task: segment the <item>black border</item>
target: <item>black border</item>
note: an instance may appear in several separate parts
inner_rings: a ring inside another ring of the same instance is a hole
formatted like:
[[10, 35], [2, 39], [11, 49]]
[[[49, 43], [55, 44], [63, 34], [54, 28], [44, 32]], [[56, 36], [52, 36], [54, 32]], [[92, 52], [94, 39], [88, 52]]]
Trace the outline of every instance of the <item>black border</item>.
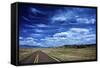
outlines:
[[[98, 12], [98, 7], [94, 6], [83, 6], [79, 5], [81, 6], [75, 5], [69, 5], [55, 4], [41, 3], [33, 3], [19, 2], [14, 2], [16, 3], [12, 3], [11, 6], [12, 7], [14, 7], [10, 10], [12, 10], [11, 15], [11, 64], [15, 65], [16, 66], [31, 65], [36, 65], [51, 64], [66, 63], [80, 62], [84, 62], [97, 61], [98, 60], [97, 57], [98, 59], [97, 55], [98, 57], [97, 53], [98, 49], [97, 51], [98, 46], [97, 48], [98, 44], [98, 41], [97, 43], [98, 39], [98, 32], [97, 34], [98, 29], [97, 28], [98, 28], [97, 19], [97, 12], [98, 14], [97, 10]], [[30, 63], [32, 64], [28, 63], [30, 64], [20, 64], [19, 61], [19, 38], [18, 40], [19, 34], [19, 24], [18, 20], [19, 22], [18, 15], [18, 4], [25, 4], [34, 5], [32, 4], [37, 5], [52, 6], [67, 7], [72, 7], [87, 8], [95, 8], [96, 9], [96, 59], [94, 60], [86, 60], [72, 61], [57, 62], [55, 62], [51, 63], [53, 62], [49, 63], [40, 63], [36, 64]], [[14, 45], [15, 43], [15, 47]]]
[[17, 56], [18, 58], [17, 54], [18, 56], [17, 52], [18, 54], [17, 50], [18, 52], [17, 47], [18, 49], [17, 44], [17, 25], [16, 27], [17, 23], [17, 11], [16, 4], [12, 3], [14, 4], [11, 4], [11, 64], [18, 66], [16, 65], [18, 65], [18, 61], [16, 60], [18, 60]]

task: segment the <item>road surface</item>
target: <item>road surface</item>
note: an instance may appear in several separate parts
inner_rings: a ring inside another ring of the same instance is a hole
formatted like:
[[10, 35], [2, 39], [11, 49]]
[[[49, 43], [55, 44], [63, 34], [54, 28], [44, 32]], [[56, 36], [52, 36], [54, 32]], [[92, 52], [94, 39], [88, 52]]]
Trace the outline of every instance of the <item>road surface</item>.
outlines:
[[35, 52], [28, 57], [21, 61], [19, 62], [22, 64], [26, 64], [33, 63], [34, 64], [39, 63], [43, 63], [56, 62], [60, 62], [60, 60], [54, 57], [49, 56], [45, 53], [41, 51], [37, 51]]

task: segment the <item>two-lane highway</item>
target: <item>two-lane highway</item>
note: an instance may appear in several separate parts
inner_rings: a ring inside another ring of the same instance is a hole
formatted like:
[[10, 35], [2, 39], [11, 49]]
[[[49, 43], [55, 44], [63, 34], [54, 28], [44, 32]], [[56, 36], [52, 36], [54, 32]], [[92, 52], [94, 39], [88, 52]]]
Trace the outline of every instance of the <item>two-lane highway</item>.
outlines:
[[54, 57], [50, 56], [45, 53], [41, 51], [37, 51], [35, 52], [28, 57], [21, 61], [19, 62], [22, 64], [30, 64], [31, 63], [35, 64], [39, 63], [43, 63], [56, 62], [60, 62], [60, 60]]

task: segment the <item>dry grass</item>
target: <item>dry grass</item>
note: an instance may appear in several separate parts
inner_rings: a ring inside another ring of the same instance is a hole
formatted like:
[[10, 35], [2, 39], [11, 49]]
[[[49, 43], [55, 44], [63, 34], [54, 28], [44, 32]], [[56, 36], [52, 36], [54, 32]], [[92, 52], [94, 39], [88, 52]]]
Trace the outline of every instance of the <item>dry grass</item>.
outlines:
[[58, 58], [63, 61], [69, 61], [82, 60], [95, 60], [96, 58], [96, 47], [94, 46], [90, 46], [92, 47], [80, 48], [20, 48], [20, 52], [19, 56], [20, 60], [24, 59], [25, 58], [34, 52], [38, 50], [40, 50], [44, 52], [50, 56], [52, 56]]

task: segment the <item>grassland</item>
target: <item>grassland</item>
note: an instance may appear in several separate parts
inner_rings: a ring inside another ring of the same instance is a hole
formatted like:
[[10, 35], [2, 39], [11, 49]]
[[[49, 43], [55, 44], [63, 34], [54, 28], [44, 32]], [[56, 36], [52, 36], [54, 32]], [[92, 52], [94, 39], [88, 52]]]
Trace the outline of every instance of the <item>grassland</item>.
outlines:
[[67, 47], [55, 48], [20, 48], [19, 51], [19, 60], [22, 60], [26, 58], [32, 54], [34, 52], [40, 50], [43, 52], [44, 52], [48, 55], [52, 57], [55, 57], [61, 60], [62, 61], [70, 61], [83, 60], [95, 60], [96, 58], [96, 47], [95, 46], [92, 46], [83, 48], [79, 48], [69, 47], [71, 48]]

